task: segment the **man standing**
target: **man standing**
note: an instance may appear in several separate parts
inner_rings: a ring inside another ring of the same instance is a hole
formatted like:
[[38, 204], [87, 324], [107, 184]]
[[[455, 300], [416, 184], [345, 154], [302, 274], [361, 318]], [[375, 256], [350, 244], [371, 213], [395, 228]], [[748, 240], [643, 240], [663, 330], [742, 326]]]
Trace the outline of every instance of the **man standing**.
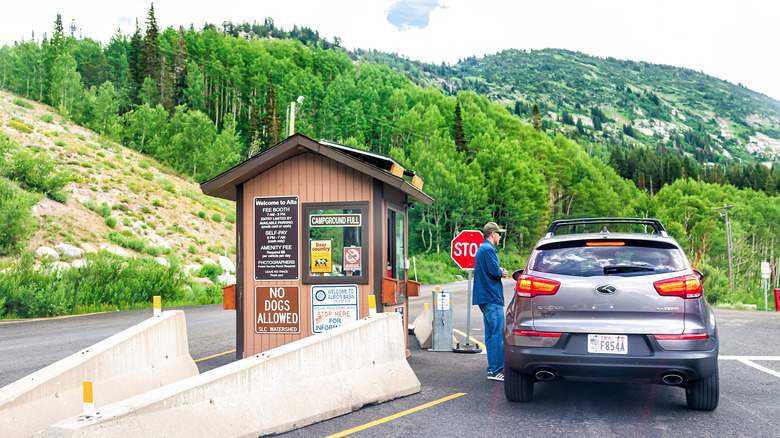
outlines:
[[482, 234], [485, 240], [476, 252], [474, 271], [473, 304], [478, 305], [483, 314], [485, 329], [485, 345], [488, 358], [487, 379], [500, 381], [504, 381], [504, 365], [503, 330], [504, 322], [504, 303], [502, 279], [508, 276], [507, 271], [500, 266], [496, 248], [505, 229], [500, 229], [496, 222], [489, 222], [484, 226]]

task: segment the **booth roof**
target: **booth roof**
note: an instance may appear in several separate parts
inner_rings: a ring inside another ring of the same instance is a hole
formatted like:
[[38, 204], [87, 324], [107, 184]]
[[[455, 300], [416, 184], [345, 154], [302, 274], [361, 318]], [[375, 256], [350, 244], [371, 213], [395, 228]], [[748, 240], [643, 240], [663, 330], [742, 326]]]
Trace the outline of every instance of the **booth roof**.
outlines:
[[404, 168], [391, 158], [383, 155], [362, 150], [324, 140], [318, 142], [302, 134], [295, 134], [259, 154], [254, 156], [213, 178], [200, 184], [202, 192], [207, 195], [229, 200], [236, 201], [236, 187], [253, 178], [277, 164], [297, 155], [307, 152], [313, 152], [327, 157], [370, 176], [398, 189], [413, 199], [427, 205], [432, 205], [434, 200], [428, 195], [405, 180], [388, 172], [394, 164], [402, 168], [404, 175], [420, 178], [415, 172]]

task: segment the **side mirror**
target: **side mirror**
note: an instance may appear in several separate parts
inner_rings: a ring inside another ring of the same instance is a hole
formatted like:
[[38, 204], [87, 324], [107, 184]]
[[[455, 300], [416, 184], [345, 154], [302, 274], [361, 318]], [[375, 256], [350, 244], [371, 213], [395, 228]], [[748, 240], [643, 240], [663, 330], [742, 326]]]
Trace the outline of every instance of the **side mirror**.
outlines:
[[516, 281], [523, 272], [525, 270], [521, 269], [519, 270], [517, 270], [512, 273], [512, 278]]

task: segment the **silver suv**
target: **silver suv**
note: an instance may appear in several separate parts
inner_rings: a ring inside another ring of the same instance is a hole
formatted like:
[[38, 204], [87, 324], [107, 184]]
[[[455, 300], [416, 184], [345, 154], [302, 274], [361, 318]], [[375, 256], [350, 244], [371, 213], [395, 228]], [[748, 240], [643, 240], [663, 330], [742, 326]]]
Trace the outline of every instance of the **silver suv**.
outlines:
[[540, 381], [573, 380], [656, 383], [685, 388], [688, 408], [702, 410], [715, 410], [719, 401], [718, 357], [718, 338], [714, 314], [703, 296], [700, 272], [693, 270], [679, 244], [667, 234], [662, 224], [654, 219], [610, 218], [555, 220], [531, 253], [525, 269], [514, 273], [516, 292], [507, 310], [504, 333], [505, 347], [505, 396], [511, 402], [527, 402], [532, 399], [534, 384]]

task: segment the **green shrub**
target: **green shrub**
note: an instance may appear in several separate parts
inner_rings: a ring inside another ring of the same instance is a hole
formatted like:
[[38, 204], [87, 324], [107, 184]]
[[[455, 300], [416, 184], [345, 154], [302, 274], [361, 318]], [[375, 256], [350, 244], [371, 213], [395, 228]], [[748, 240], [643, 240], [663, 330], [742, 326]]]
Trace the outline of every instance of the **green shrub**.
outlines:
[[68, 197], [66, 193], [61, 191], [57, 191], [55, 192], [51, 192], [47, 193], [47, 197], [57, 202], [63, 203], [63, 204], [67, 202]]
[[152, 172], [148, 171], [144, 172], [143, 172], [141, 176], [145, 179], [149, 181], [153, 180], [154, 175], [153, 174]]
[[141, 210], [143, 214], [151, 214], [152, 212], [150, 208], [146, 206], [143, 206]]
[[105, 157], [105, 153], [101, 151], [99, 151], [95, 154], [98, 156], [103, 158]]
[[129, 217], [125, 217], [121, 219], [124, 226], [131, 226], [132, 222], [130, 218]]
[[47, 123], [51, 123], [53, 122], [53, 118], [52, 114], [48, 113], [47, 113], [40, 115], [40, 119], [45, 122]]
[[194, 245], [189, 245], [187, 249], [188, 253], [192, 254], [196, 254], [197, 252], [197, 247]]
[[64, 147], [68, 144], [67, 143], [61, 140], [58, 140], [53, 143], [57, 146]]
[[53, 160], [42, 153], [38, 154], [34, 154], [26, 150], [22, 150], [15, 153], [8, 164], [6, 171], [6, 176], [20, 184], [23, 188], [45, 194], [58, 191], [64, 188], [68, 182], [67, 175], [56, 172]]
[[116, 218], [112, 217], [108, 216], [110, 217], [106, 217], [105, 220], [106, 225], [110, 227], [111, 228], [115, 228], [117, 222]]
[[145, 160], [141, 160], [138, 164], [138, 166], [142, 169], [148, 169], [151, 165], [151, 163], [149, 161]]
[[176, 194], [176, 190], [175, 186], [171, 181], [166, 178], [158, 178], [158, 182], [163, 189], [173, 194]]
[[222, 274], [223, 270], [222, 270], [221, 266], [214, 264], [204, 264], [197, 273], [197, 277], [208, 278], [215, 283], [217, 282], [217, 277]]
[[222, 221], [223, 219], [222, 215], [219, 213], [215, 213], [212, 215], [212, 219], [213, 221], [218, 223]]
[[111, 214], [111, 207], [109, 207], [107, 203], [103, 202], [100, 206], [95, 209], [96, 213], [105, 218], [109, 217]]
[[23, 100], [19, 98], [13, 99], [13, 103], [19, 106], [29, 109], [34, 109], [33, 105], [27, 101]]
[[5, 178], [0, 177], [0, 225], [0, 255], [5, 255], [20, 249], [26, 241], [31, 235], [34, 230], [35, 223], [30, 211], [31, 207], [38, 201], [37, 197], [19, 190], [12, 182]]
[[22, 132], [26, 133], [30, 133], [34, 132], [33, 128], [21, 122], [14, 120], [12, 120], [8, 122], [8, 126], [9, 126]]
[[158, 257], [162, 255], [164, 253], [165, 249], [166, 248], [154, 246], [148, 246], [146, 249], [146, 253], [154, 257]]
[[197, 214], [198, 217], [203, 219], [204, 218], [206, 217], [206, 213], [202, 211], [199, 211]]
[[230, 223], [235, 223], [236, 219], [235, 215], [231, 213], [228, 213], [225, 218], [226, 221]]
[[162, 207], [162, 204], [159, 200], [155, 199], [152, 204], [155, 207]]

